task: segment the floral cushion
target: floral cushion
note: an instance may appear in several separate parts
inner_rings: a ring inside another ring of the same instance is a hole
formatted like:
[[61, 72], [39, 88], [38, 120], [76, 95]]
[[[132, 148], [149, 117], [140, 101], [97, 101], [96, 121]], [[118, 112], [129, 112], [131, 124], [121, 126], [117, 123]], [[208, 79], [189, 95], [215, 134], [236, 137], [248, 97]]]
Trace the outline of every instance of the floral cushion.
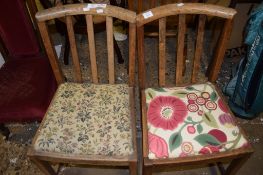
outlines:
[[126, 85], [102, 85], [86, 84], [66, 83], [61, 85], [60, 85], [43, 121], [33, 144], [36, 151], [41, 152], [47, 152], [67, 154], [88, 155], [125, 156], [131, 155], [133, 151], [132, 142], [132, 137], [129, 104], [129, 87]]
[[207, 84], [202, 84], [185, 87], [165, 88], [148, 88], [145, 92], [146, 96], [147, 110], [148, 138], [149, 152], [148, 156], [150, 159], [183, 157], [203, 154], [207, 154], [226, 151], [243, 147], [248, 145], [247, 141], [241, 133], [233, 118], [212, 84], [206, 83]]

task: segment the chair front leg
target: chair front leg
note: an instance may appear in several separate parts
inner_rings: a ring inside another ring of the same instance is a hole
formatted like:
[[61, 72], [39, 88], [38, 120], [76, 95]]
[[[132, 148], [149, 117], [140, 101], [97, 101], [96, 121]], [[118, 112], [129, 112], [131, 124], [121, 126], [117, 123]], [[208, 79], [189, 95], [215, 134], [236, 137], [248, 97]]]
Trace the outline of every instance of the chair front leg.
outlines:
[[143, 167], [143, 175], [152, 175], [152, 172], [153, 166], [151, 162], [147, 161], [144, 160]]
[[30, 160], [34, 162], [41, 171], [46, 175], [55, 175], [57, 174], [51, 166], [47, 161], [40, 160], [34, 157], [30, 157]]
[[137, 174], [138, 170], [137, 165], [137, 161], [132, 161], [129, 163], [129, 167], [130, 175], [137, 175], [138, 173]]
[[249, 158], [251, 155], [251, 153], [248, 154], [243, 156], [244, 157], [237, 158], [232, 160], [230, 164], [226, 170], [225, 175], [233, 175], [237, 173], [237, 172], [242, 166]]
[[152, 166], [145, 166], [144, 164], [143, 169], [143, 175], [152, 175]]

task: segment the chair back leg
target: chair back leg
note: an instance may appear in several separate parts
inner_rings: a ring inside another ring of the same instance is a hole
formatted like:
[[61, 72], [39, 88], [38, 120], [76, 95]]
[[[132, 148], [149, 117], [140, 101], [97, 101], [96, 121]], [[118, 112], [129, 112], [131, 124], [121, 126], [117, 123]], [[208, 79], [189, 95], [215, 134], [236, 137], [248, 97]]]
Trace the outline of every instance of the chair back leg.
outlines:
[[242, 166], [249, 158], [252, 154], [253, 153], [249, 153], [239, 158], [235, 159], [232, 160], [230, 164], [226, 170], [225, 174], [223, 175], [233, 175], [237, 173], [237, 172]]
[[44, 172], [45, 175], [55, 175], [57, 174], [48, 162], [37, 159], [33, 158], [35, 157], [30, 157], [30, 160], [34, 162], [41, 171]]

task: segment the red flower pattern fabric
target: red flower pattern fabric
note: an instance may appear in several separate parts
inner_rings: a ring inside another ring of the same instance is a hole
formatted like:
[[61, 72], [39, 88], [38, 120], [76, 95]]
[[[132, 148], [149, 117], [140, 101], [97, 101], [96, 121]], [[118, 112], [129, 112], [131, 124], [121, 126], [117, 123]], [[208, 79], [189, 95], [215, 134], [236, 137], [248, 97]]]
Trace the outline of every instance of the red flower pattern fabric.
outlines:
[[220, 98], [218, 101], [218, 105], [221, 110], [226, 113], [228, 112], [228, 110], [224, 103], [222, 99]]
[[176, 97], [168, 96], [159, 96], [155, 98], [154, 98], [149, 105], [147, 114], [148, 118], [148, 121], [154, 126], [158, 128], [161, 128], [165, 130], [171, 130], [175, 129], [178, 125], [178, 124], [183, 122], [187, 114], [187, 109], [185, 104], [183, 101]]
[[147, 109], [148, 137], [149, 152], [148, 157], [151, 159], [157, 159], [183, 157], [196, 155], [211, 154], [240, 148], [249, 144], [238, 128], [233, 117], [226, 106], [224, 102], [211, 83], [202, 84], [184, 87], [164, 88], [149, 88], [145, 90]]
[[148, 136], [149, 150], [153, 153], [154, 153], [157, 158], [167, 158], [168, 156], [168, 148], [167, 144], [162, 138], [150, 133], [149, 131]]
[[199, 152], [199, 154], [201, 154], [205, 155], [206, 154], [210, 154], [219, 152], [219, 148], [215, 146], [206, 146], [202, 148]]

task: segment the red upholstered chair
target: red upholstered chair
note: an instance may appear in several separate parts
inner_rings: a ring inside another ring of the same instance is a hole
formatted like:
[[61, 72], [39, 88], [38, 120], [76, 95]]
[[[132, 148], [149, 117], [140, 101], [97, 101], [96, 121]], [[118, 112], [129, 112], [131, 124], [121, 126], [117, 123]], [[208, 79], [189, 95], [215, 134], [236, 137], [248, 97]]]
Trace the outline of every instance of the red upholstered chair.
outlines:
[[24, 0], [0, 0], [0, 38], [1, 52], [5, 59], [5, 63], [0, 70], [0, 123], [2, 128], [4, 123], [15, 122], [36, 121], [41, 121], [57, 86], [47, 57], [41, 53], [38, 41], [26, 7]]

